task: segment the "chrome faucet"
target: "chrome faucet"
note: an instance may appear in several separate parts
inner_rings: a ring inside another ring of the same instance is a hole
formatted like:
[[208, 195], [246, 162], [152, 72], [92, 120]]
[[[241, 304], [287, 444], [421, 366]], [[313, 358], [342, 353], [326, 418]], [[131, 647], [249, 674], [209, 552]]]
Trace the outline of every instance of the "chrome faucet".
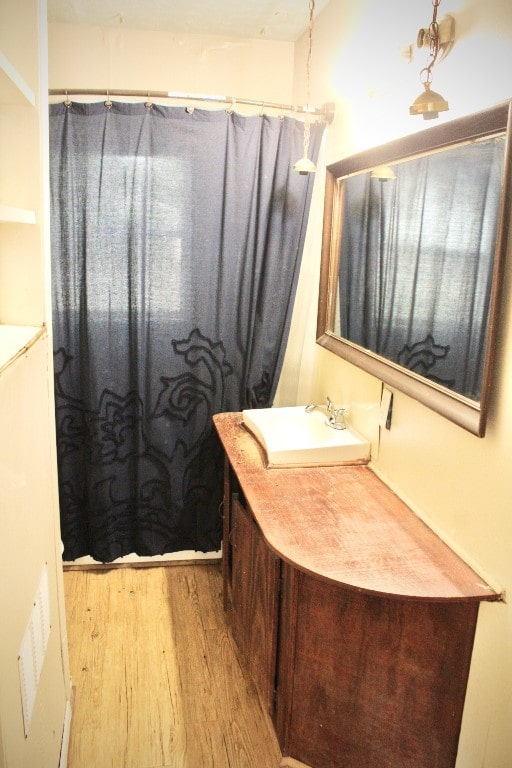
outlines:
[[315, 410], [326, 410], [327, 422], [330, 427], [334, 429], [341, 430], [346, 429], [347, 426], [346, 421], [346, 416], [348, 409], [343, 407], [339, 408], [336, 408], [329, 397], [327, 397], [327, 404], [308, 404], [305, 409], [307, 413], [311, 413]]

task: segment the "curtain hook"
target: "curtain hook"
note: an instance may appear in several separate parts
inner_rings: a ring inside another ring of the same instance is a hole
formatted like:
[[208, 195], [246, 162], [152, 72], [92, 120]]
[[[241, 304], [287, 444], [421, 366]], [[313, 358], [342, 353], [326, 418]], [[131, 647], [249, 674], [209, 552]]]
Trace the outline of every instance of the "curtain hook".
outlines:
[[153, 104], [150, 97], [150, 93], [148, 90], [147, 96], [147, 100], [145, 103], [146, 110], [147, 109], [151, 109], [153, 106]]
[[236, 104], [236, 100], [234, 96], [232, 96], [231, 99], [231, 103], [230, 107], [226, 109], [227, 114], [231, 115], [234, 113]]
[[112, 101], [110, 99], [109, 95], [109, 91], [107, 88], [106, 97], [107, 97], [105, 102], [104, 103], [104, 104], [107, 109], [111, 109], [112, 105]]
[[263, 117], [265, 115], [264, 110], [264, 101], [262, 101], [261, 104], [260, 113], [260, 117]]
[[64, 104], [66, 108], [67, 108], [71, 107], [72, 103], [68, 96], [68, 92], [66, 89], [65, 94], [65, 99]]
[[185, 110], [188, 114], [193, 114], [195, 107], [190, 105], [186, 107]]

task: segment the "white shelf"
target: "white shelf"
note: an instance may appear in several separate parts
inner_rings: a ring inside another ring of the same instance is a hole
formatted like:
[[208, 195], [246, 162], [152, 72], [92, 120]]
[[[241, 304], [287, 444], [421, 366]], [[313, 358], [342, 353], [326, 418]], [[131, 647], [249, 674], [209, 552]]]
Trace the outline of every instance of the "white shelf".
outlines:
[[36, 224], [36, 215], [34, 210], [13, 207], [0, 204], [0, 223], [13, 223]]
[[28, 103], [35, 107], [35, 94], [4, 54], [0, 50], [0, 102], [4, 104], [19, 104]]
[[22, 326], [0, 325], [0, 374], [20, 356], [28, 350], [46, 330], [44, 327], [32, 326]]

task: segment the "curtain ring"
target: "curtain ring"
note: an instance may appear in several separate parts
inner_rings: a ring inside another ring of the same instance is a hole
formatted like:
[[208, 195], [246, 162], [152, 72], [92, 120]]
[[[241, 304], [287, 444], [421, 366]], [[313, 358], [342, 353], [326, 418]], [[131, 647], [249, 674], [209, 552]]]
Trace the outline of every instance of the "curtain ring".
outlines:
[[71, 107], [72, 103], [68, 96], [68, 92], [66, 89], [65, 94], [65, 99], [64, 104], [66, 108], [67, 108]]
[[104, 104], [107, 109], [111, 109], [112, 105], [112, 101], [110, 99], [109, 94], [109, 90], [107, 89], [106, 95], [107, 97], [106, 102], [105, 100]]
[[153, 106], [153, 104], [150, 98], [150, 93], [148, 90], [147, 96], [147, 100], [145, 103], [146, 110], [147, 109], [151, 109]]
[[193, 114], [195, 110], [195, 107], [191, 106], [187, 106], [185, 109], [185, 111], [189, 114]]

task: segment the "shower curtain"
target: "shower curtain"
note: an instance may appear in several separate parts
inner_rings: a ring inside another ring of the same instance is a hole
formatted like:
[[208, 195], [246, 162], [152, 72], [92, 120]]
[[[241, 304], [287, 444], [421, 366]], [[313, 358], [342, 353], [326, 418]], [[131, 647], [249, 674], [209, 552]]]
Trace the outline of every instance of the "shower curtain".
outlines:
[[[62, 535], [65, 561], [88, 555], [105, 563], [132, 552], [144, 557], [184, 550], [217, 551], [221, 542], [222, 454], [210, 417], [216, 413], [272, 404], [285, 349], [305, 234], [313, 179], [293, 172], [292, 163], [302, 155], [303, 123], [290, 118], [243, 117], [234, 113], [114, 102], [110, 109], [102, 103], [50, 106], [53, 304], [57, 442]], [[311, 125], [310, 155], [316, 160], [324, 126]]]

